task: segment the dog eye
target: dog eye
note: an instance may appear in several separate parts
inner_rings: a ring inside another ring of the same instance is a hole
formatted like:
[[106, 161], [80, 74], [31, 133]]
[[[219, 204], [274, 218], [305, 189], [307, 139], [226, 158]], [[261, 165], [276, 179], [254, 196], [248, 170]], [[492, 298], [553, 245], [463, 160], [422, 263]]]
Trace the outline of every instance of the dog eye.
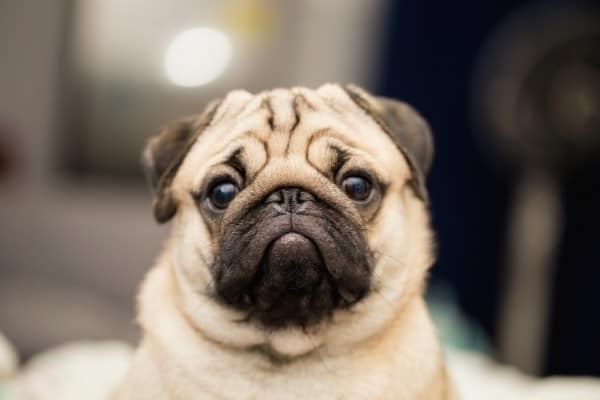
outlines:
[[352, 199], [356, 201], [362, 201], [366, 200], [369, 196], [372, 190], [372, 186], [370, 182], [366, 179], [360, 176], [347, 176], [342, 182], [342, 187], [346, 194]]
[[218, 184], [214, 186], [211, 190], [209, 195], [209, 199], [213, 206], [219, 209], [223, 209], [227, 207], [239, 191], [237, 185], [232, 182], [226, 181]]

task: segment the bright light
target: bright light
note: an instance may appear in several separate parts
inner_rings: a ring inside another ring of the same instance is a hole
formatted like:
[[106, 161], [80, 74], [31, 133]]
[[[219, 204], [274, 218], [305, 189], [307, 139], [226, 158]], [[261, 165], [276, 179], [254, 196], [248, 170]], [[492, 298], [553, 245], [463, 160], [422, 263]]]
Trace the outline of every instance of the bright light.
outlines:
[[208, 28], [195, 28], [179, 33], [173, 40], [166, 51], [165, 62], [166, 73], [171, 82], [179, 86], [190, 87], [199, 86], [212, 81], [219, 77], [225, 70], [230, 61], [232, 53], [232, 46], [230, 40], [223, 32]]

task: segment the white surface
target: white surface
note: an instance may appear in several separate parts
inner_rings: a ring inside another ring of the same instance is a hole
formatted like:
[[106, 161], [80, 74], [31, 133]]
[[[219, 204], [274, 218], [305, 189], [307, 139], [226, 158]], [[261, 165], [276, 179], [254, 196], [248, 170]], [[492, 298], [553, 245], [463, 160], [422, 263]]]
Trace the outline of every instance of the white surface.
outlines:
[[127, 370], [132, 354], [132, 350], [129, 346], [119, 342], [74, 342], [43, 353], [35, 358], [28, 364], [14, 383], [9, 395], [9, 400], [103, 400], [107, 399]]
[[483, 355], [455, 350], [450, 350], [446, 353], [451, 375], [461, 395], [461, 400], [600, 400], [600, 379], [580, 377], [576, 378], [554, 377], [540, 380], [525, 375], [513, 368], [496, 364]]
[[16, 352], [14, 348], [10, 342], [0, 333], [0, 381], [8, 378], [16, 371], [18, 362]]

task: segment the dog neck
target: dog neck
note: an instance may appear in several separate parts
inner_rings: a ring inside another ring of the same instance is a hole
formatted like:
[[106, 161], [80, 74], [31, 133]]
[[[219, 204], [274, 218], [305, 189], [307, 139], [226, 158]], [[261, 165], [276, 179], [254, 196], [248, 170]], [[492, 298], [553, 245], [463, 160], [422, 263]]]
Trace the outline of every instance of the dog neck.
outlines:
[[[206, 398], [246, 398], [239, 393], [248, 393], [249, 399], [265, 390], [273, 392], [272, 398], [296, 398], [286, 391], [298, 385], [308, 386], [314, 400], [325, 398], [341, 398], [350, 393], [368, 392], [367, 399], [451, 399], [442, 354], [424, 303], [420, 296], [416, 296], [385, 329], [350, 348], [330, 347], [326, 343], [305, 354], [295, 357], [284, 356], [265, 344], [243, 347], [237, 347], [210, 339], [182, 310], [175, 277], [169, 265], [160, 263], [147, 275], [140, 298], [140, 322], [144, 330], [144, 340], [138, 352], [144, 354], [145, 364], [152, 363], [152, 368], [142, 368], [147, 371], [156, 370], [156, 380], [145, 376], [146, 381], [166, 386], [162, 390], [168, 392], [170, 387], [189, 393], [213, 393]], [[263, 382], [270, 382], [269, 387], [264, 387]]]

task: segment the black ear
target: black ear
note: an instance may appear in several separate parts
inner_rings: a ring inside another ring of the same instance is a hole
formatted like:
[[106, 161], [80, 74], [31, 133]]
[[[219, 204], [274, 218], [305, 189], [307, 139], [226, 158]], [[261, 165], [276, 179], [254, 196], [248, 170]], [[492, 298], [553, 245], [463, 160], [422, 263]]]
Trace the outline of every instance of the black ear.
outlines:
[[433, 157], [433, 140], [431, 130], [426, 121], [411, 107], [407, 104], [397, 100], [381, 97], [372, 97], [365, 90], [353, 85], [347, 85], [345, 89], [350, 98], [372, 118], [390, 137], [406, 158], [412, 173], [412, 178], [410, 184], [418, 197], [427, 202], [428, 198], [425, 186], [425, 179], [431, 165]]
[[170, 192], [170, 185], [181, 164], [197, 138], [211, 122], [220, 102], [211, 103], [200, 116], [191, 117], [176, 121], [162, 128], [156, 135], [149, 139], [141, 158], [143, 169], [147, 179], [154, 193], [153, 211], [155, 219], [160, 223], [166, 222], [174, 216], [177, 210], [177, 205]]

